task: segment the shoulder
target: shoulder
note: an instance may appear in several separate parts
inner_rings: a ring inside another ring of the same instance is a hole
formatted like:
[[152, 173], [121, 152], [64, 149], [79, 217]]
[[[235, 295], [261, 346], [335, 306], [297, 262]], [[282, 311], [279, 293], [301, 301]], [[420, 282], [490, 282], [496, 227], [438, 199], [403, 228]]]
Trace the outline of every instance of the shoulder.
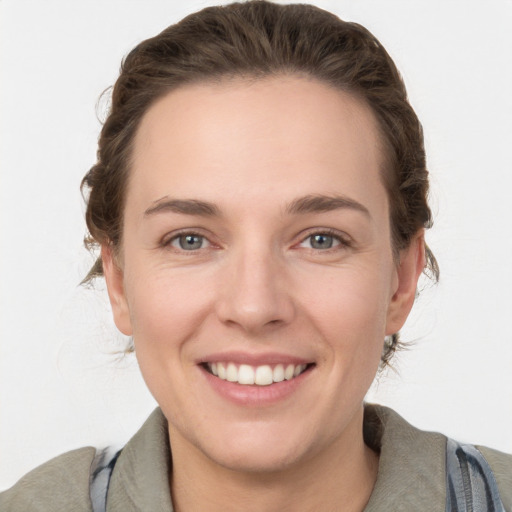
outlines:
[[489, 464], [492, 470], [500, 491], [500, 495], [506, 510], [512, 510], [512, 454], [507, 454], [487, 447], [477, 446], [476, 447], [484, 457]]
[[430, 512], [444, 510], [446, 497], [445, 470], [446, 446], [446, 437], [438, 433], [422, 431], [412, 426], [394, 411], [386, 407], [372, 404], [365, 404], [364, 435], [366, 444], [379, 453], [379, 466], [377, 480], [365, 512], [388, 510], [400, 511], [419, 510]]
[[0, 493], [0, 511], [5, 512], [47, 512], [61, 510], [72, 512], [88, 512], [92, 511], [89, 493], [89, 480], [90, 468], [95, 456], [96, 450], [90, 446], [65, 453], [39, 466], [20, 479], [12, 488]]
[[[412, 426], [393, 410], [382, 406], [366, 404], [364, 429], [366, 443], [380, 454], [379, 471], [377, 482], [366, 512], [382, 510], [382, 503], [386, 504], [385, 510], [417, 510], [432, 511], [445, 510], [447, 490], [447, 460], [449, 439], [440, 433], [423, 431]], [[481, 456], [471, 457], [471, 463], [480, 464], [489, 468], [493, 478], [482, 468], [476, 468], [474, 472], [483, 473], [491, 480], [496, 482], [500, 497], [506, 510], [512, 511], [512, 456], [489, 448], [477, 446], [472, 448], [473, 455], [477, 450]], [[469, 448], [472, 446], [451, 442], [456, 446]]]
[[0, 512], [92, 512], [91, 493], [98, 504], [105, 503], [107, 488], [109, 509], [124, 512], [131, 510], [172, 510], [168, 475], [170, 471], [171, 461], [166, 419], [158, 407], [122, 450], [118, 451], [114, 448], [98, 451], [94, 448], [88, 447], [68, 452], [53, 459], [38, 467], [19, 480], [12, 488], [0, 493]]

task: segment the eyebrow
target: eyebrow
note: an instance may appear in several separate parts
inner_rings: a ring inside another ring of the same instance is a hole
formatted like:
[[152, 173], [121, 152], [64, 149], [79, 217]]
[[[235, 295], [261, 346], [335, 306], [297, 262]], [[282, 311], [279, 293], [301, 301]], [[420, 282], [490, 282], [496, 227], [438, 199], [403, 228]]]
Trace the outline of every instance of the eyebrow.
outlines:
[[362, 204], [352, 199], [345, 196], [341, 196], [337, 195], [333, 196], [319, 195], [308, 195], [296, 199], [287, 205], [285, 211], [290, 214], [301, 214], [332, 211], [339, 209], [350, 209], [358, 211], [362, 213], [369, 218], [371, 218], [369, 210]]
[[220, 216], [219, 208], [214, 204], [209, 202], [192, 199], [181, 200], [183, 199], [172, 199], [165, 197], [154, 202], [144, 213], [145, 217], [159, 213], [170, 212], [188, 215], [192, 215], [208, 217], [215, 216]]
[[[362, 213], [369, 218], [371, 217], [368, 209], [360, 203], [350, 198], [343, 196], [330, 196], [318, 194], [314, 195], [308, 195], [295, 199], [285, 207], [286, 214], [302, 214], [333, 211], [339, 209], [350, 209], [358, 211]], [[144, 213], [145, 217], [160, 213], [170, 212], [174, 213], [207, 217], [220, 216], [220, 210], [214, 203], [193, 199], [171, 199], [166, 196], [154, 202]]]

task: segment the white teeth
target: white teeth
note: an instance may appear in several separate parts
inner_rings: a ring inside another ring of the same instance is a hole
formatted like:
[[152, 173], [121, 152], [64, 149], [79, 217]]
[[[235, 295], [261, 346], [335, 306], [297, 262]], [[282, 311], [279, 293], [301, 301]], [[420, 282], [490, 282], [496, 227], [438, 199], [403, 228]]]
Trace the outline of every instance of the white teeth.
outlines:
[[227, 367], [226, 374], [226, 380], [230, 381], [231, 382], [237, 382], [239, 377], [238, 374], [238, 370], [236, 366], [232, 363], [229, 363]]
[[218, 377], [223, 380], [226, 380], [226, 369], [223, 363], [217, 363], [217, 365]]
[[239, 370], [238, 383], [241, 384], [251, 385], [255, 383], [255, 373], [254, 369], [250, 366], [249, 365], [241, 364]]
[[262, 386], [269, 385], [273, 383], [273, 372], [270, 366], [265, 365], [263, 366], [257, 366], [255, 374], [255, 384]]
[[269, 365], [263, 365], [255, 367], [245, 364], [238, 366], [234, 363], [224, 363], [218, 362], [216, 363], [209, 363], [208, 366], [212, 374], [218, 376], [220, 379], [245, 385], [251, 385], [266, 386], [286, 380], [290, 380], [300, 375], [307, 368], [307, 364], [298, 365], [288, 364], [286, 367], [282, 364], [278, 364], [273, 368]]
[[279, 364], [274, 368], [273, 373], [273, 381], [276, 382], [281, 382], [285, 379], [284, 372], [284, 368], [282, 364]]
[[301, 373], [302, 369], [302, 365], [298, 365], [300, 366], [296, 366], [293, 373], [293, 376], [296, 377]]
[[295, 366], [291, 364], [286, 367], [284, 375], [286, 380], [290, 380], [293, 378], [294, 374]]

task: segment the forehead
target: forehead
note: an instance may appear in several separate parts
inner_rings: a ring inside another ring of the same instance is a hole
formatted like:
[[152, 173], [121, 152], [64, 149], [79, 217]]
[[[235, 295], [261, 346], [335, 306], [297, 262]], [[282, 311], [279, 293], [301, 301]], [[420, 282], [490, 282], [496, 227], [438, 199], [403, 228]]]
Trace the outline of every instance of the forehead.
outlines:
[[280, 190], [282, 197], [306, 193], [343, 193], [347, 190], [331, 190], [340, 186], [356, 195], [382, 187], [380, 172], [382, 157], [381, 143], [376, 121], [369, 107], [352, 95], [335, 89], [316, 80], [293, 76], [283, 76], [250, 81], [235, 79], [218, 82], [187, 85], [169, 93], [154, 104], [143, 117], [136, 135], [128, 196], [136, 190], [148, 200], [155, 200], [167, 194], [193, 196], [224, 192], [228, 196], [235, 194], [254, 194]]

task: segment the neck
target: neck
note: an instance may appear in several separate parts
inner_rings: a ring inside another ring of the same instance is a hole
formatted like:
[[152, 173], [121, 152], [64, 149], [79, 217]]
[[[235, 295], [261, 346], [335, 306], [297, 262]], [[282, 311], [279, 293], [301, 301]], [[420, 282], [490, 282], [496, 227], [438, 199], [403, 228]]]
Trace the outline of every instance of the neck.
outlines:
[[362, 432], [362, 408], [361, 414], [349, 432], [315, 455], [288, 468], [275, 472], [239, 472], [220, 466], [207, 457], [194, 446], [181, 440], [175, 442], [176, 433], [171, 432], [173, 467], [171, 487], [175, 512], [197, 512], [205, 510], [212, 512], [227, 512], [243, 510], [250, 512], [263, 510], [271, 512], [296, 512], [316, 510], [339, 510], [341, 504], [345, 512], [362, 512], [369, 499], [377, 477], [378, 455], [364, 444]]

